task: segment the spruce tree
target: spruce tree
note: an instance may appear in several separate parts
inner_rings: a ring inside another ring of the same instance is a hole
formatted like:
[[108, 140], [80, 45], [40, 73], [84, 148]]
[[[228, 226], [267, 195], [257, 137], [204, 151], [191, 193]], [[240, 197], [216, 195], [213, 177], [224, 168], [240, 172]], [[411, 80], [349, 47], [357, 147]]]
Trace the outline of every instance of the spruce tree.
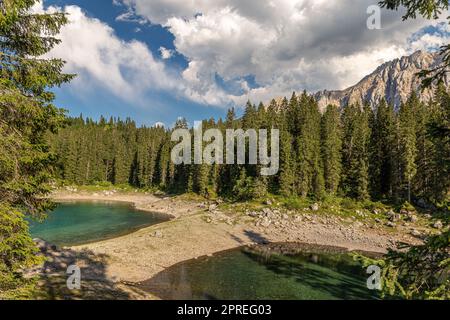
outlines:
[[340, 182], [342, 167], [341, 151], [342, 147], [342, 130], [340, 120], [340, 113], [337, 107], [331, 105], [327, 107], [322, 119], [321, 133], [322, 156], [324, 175], [325, 186], [327, 194], [336, 195]]
[[366, 200], [369, 196], [368, 188], [369, 182], [369, 168], [368, 149], [370, 134], [369, 119], [370, 112], [366, 108], [362, 108], [358, 105], [350, 105], [345, 107], [342, 117], [343, 127], [343, 146], [342, 150], [343, 170], [341, 185], [344, 194], [350, 197], [360, 200]]
[[413, 179], [417, 171], [416, 160], [417, 153], [416, 142], [415, 116], [414, 112], [417, 108], [417, 104], [419, 104], [418, 98], [414, 95], [405, 103], [401, 105], [398, 117], [399, 117], [399, 132], [398, 132], [400, 144], [400, 152], [398, 155], [401, 171], [402, 184], [401, 184], [406, 191], [406, 200], [411, 203], [411, 191]]
[[298, 181], [297, 184], [297, 193], [305, 198], [310, 193], [320, 198], [323, 194], [324, 189], [323, 180], [323, 174], [321, 165], [320, 146], [320, 127], [321, 117], [316, 103], [313, 98], [309, 96], [305, 92], [300, 96], [298, 109], [296, 113], [297, 117], [295, 120], [295, 128], [294, 132], [298, 130], [298, 135], [295, 136], [296, 142], [296, 154], [297, 164], [296, 173]]
[[395, 113], [392, 105], [388, 105], [384, 98], [377, 107], [375, 113], [370, 120], [371, 133], [370, 150], [370, 188], [372, 196], [377, 199], [385, 197], [391, 197], [393, 193], [395, 180], [394, 175], [395, 166], [394, 159], [394, 147], [396, 135], [395, 118]]
[[23, 214], [29, 214], [40, 218], [44, 212], [53, 206], [45, 196], [49, 193], [49, 181], [56, 156], [50, 152], [46, 139], [47, 131], [56, 132], [64, 120], [64, 112], [53, 105], [54, 95], [49, 89], [69, 81], [73, 76], [62, 73], [64, 62], [58, 59], [46, 59], [40, 58], [60, 42], [56, 37], [60, 29], [68, 21], [63, 13], [41, 14], [32, 14], [29, 9], [37, 2], [32, 0], [2, 0], [0, 6], [0, 157], [0, 291], [20, 285], [20, 270], [36, 262], [35, 247], [28, 233], [28, 227], [24, 220]]

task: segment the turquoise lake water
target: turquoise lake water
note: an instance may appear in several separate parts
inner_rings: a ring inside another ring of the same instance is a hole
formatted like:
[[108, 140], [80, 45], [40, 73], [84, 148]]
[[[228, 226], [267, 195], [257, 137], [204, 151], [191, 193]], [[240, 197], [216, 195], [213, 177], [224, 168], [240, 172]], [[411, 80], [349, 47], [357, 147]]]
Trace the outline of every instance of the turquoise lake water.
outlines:
[[301, 300], [344, 299], [378, 299], [377, 293], [368, 289], [366, 285], [367, 275], [361, 265], [353, 260], [349, 254], [324, 252], [319, 249], [307, 250], [303, 253], [289, 254], [267, 254], [242, 248], [218, 253], [211, 257], [204, 257], [181, 263], [167, 269], [154, 277], [140, 284], [141, 288], [164, 299], [248, 299], [253, 300], [274, 299]]
[[48, 215], [48, 218], [42, 223], [34, 221], [30, 221], [30, 230], [33, 238], [40, 238], [54, 244], [62, 246], [77, 245], [107, 239], [126, 234], [141, 228], [158, 223], [169, 220], [169, 216], [141, 211], [139, 211], [129, 204], [113, 202], [69, 202], [65, 203], [60, 203], [56, 209]]

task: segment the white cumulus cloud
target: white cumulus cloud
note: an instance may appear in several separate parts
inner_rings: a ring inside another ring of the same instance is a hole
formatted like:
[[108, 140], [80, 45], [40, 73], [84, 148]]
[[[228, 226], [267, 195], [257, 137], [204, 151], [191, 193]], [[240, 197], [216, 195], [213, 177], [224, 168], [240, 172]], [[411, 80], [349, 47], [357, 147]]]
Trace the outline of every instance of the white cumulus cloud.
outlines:
[[[78, 74], [72, 84], [79, 90], [88, 90], [100, 87], [107, 89], [114, 95], [126, 100], [138, 101], [147, 90], [152, 89], [181, 91], [181, 85], [176, 76], [167, 68], [163, 62], [157, 60], [147, 46], [143, 43], [135, 40], [131, 41], [124, 41], [116, 36], [113, 29], [98, 19], [88, 17], [78, 6], [67, 6], [63, 8], [50, 7], [45, 10], [49, 12], [61, 10], [68, 14], [69, 23], [63, 27], [58, 37], [63, 41], [58, 45], [46, 56], [61, 58], [66, 61], [65, 72]], [[44, 12], [43, 6], [41, 2], [32, 9], [37, 12]]]
[[[189, 63], [182, 76], [185, 81], [185, 94], [192, 99], [202, 103], [227, 105], [231, 103], [242, 104], [248, 97], [257, 101], [280, 95], [288, 95], [294, 90], [341, 89], [354, 84], [364, 76], [374, 70], [379, 64], [409, 53], [416, 49], [428, 49], [430, 45], [442, 42], [442, 35], [424, 35], [414, 41], [407, 41], [411, 34], [431, 23], [421, 18], [404, 22], [401, 18], [403, 11], [382, 11], [381, 20], [382, 30], [368, 30], [367, 25], [367, 7], [377, 4], [377, 0], [344, 0], [338, 1], [316, 0], [211, 0], [122, 0], [123, 4], [135, 14], [154, 24], [160, 24], [168, 29], [174, 36], [175, 50], [186, 57]], [[236, 92], [230, 92], [217, 83], [217, 76], [228, 82], [235, 82], [241, 88]], [[257, 83], [252, 87], [242, 79], [252, 75]]]

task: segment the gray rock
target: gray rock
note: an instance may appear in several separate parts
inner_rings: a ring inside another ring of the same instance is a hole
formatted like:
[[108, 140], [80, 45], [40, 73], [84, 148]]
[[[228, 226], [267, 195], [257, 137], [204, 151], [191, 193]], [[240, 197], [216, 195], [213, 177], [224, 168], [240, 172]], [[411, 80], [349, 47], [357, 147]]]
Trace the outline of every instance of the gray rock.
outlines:
[[266, 228], [270, 226], [272, 222], [269, 218], [265, 217], [266, 218], [262, 219], [261, 224], [260, 222], [261, 226], [266, 227]]
[[269, 199], [268, 199], [263, 203], [266, 205], [272, 205], [273, 204], [271, 200]]
[[388, 218], [391, 222], [396, 222], [400, 220], [401, 219], [401, 215], [396, 213], [391, 210], [392, 211], [388, 211], [386, 214]]
[[386, 226], [393, 228], [397, 227], [395, 226], [397, 225], [393, 222], [389, 221], [386, 223]]
[[441, 229], [443, 228], [443, 224], [442, 221], [438, 220], [433, 224], [433, 228], [437, 229]]
[[310, 208], [312, 211], [318, 211], [319, 209], [320, 208], [318, 203], [315, 203], [311, 205]]
[[159, 230], [157, 230], [153, 233], [153, 237], [157, 238], [161, 238], [163, 237], [163, 233]]
[[262, 210], [263, 214], [267, 216], [267, 217], [271, 217], [273, 215], [273, 211], [271, 209], [267, 208], [263, 208]]
[[413, 214], [409, 216], [409, 221], [413, 223], [416, 223], [418, 221], [418, 217], [415, 215]]
[[255, 211], [251, 211], [247, 213], [248, 216], [253, 217], [257, 217], [261, 214]]
[[418, 230], [414, 229], [412, 230], [411, 230], [410, 234], [415, 237], [421, 237], [422, 235]]

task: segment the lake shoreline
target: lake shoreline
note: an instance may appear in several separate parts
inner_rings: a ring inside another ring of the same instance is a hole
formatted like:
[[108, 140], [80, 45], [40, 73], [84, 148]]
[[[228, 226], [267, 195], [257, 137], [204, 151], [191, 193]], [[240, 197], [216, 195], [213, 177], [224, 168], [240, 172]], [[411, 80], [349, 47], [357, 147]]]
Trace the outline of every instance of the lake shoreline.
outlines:
[[310, 244], [341, 247], [347, 249], [383, 253], [389, 248], [394, 248], [396, 241], [411, 242], [419, 241], [403, 232], [392, 232], [384, 228], [362, 225], [358, 222], [349, 223], [338, 218], [317, 216], [313, 214], [290, 216], [283, 214], [269, 225], [262, 225], [244, 214], [238, 215], [222, 212], [213, 205], [173, 197], [139, 193], [66, 192], [60, 191], [52, 194], [51, 198], [55, 201], [116, 201], [133, 203], [137, 210], [167, 214], [173, 217], [171, 220], [140, 229], [132, 233], [115, 238], [79, 246], [70, 247], [70, 250], [79, 251], [88, 250], [98, 255], [107, 256], [107, 273], [111, 280], [118, 283], [138, 283], [149, 279], [171, 266], [184, 261], [247, 245], [277, 242], [298, 242]]

